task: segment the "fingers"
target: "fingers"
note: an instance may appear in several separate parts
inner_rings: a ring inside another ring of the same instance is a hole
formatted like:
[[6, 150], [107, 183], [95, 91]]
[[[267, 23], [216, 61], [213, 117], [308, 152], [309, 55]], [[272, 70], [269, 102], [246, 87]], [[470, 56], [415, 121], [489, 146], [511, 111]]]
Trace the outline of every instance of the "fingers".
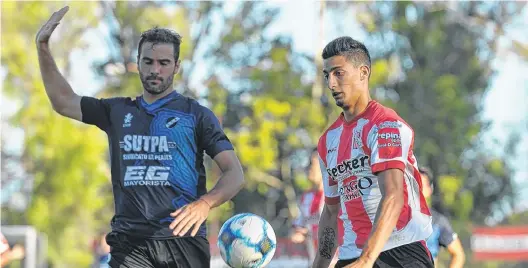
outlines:
[[170, 214], [170, 216], [175, 218], [171, 224], [169, 226], [170, 229], [174, 229], [178, 223], [182, 220], [186, 213], [185, 212], [185, 207], [183, 207]]
[[[171, 225], [174, 224], [173, 234], [181, 236], [181, 235], [186, 234], [184, 233], [182, 234], [182, 231], [186, 229], [188, 230], [191, 227], [187, 228], [188, 225], [192, 225], [194, 222], [193, 218], [190, 216], [188, 216], [180, 219], [175, 219]], [[176, 222], [176, 224], [173, 223]], [[181, 213], [180, 216], [182, 215]]]
[[64, 16], [68, 11], [69, 10], [69, 6], [65, 6], [58, 11], [53, 13], [50, 19], [50, 23], [52, 21], [59, 22]]
[[194, 219], [187, 221], [187, 222], [179, 232], [176, 233], [180, 236], [186, 235], [185, 234], [190, 230], [192, 226], [196, 226], [197, 222], [196, 219]]
[[184, 206], [180, 208], [174, 212], [170, 213], [171, 218], [172, 217], [175, 217], [179, 214], [184, 210], [185, 206]]
[[194, 237], [197, 233], [200, 227], [205, 220], [206, 219], [202, 219], [198, 221], [194, 224], [194, 227], [192, 231], [191, 236], [193, 236]]
[[37, 35], [37, 42], [47, 42], [53, 32], [59, 24], [62, 19], [69, 9], [69, 6], [65, 6], [58, 11], [54, 12], [50, 18], [41, 28], [38, 32]]

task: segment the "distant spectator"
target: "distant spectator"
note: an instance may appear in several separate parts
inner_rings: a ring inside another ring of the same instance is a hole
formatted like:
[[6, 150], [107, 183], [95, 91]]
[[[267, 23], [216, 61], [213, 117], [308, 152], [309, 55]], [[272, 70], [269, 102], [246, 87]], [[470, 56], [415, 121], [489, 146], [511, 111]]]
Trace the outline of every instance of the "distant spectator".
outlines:
[[[465, 260], [465, 253], [457, 234], [453, 229], [447, 217], [436, 211], [431, 208], [433, 219], [433, 233], [426, 241], [427, 246], [431, 253], [437, 266], [438, 260], [438, 255], [441, 247], [445, 247], [451, 256], [449, 268], [460, 268], [464, 266]], [[432, 173], [427, 167], [418, 167], [421, 174], [423, 193], [425, 198], [429, 202], [434, 189], [432, 181], [433, 177]]]
[[7, 240], [1, 232], [0, 234], [0, 267], [4, 267], [6, 265], [11, 263], [16, 260], [20, 260], [24, 258], [25, 254], [25, 250], [23, 246], [19, 245], [15, 245], [11, 248]]
[[101, 233], [96, 239], [94, 242], [93, 248], [94, 258], [94, 263], [92, 264], [92, 268], [109, 268], [110, 254], [110, 247], [106, 242], [106, 233]]

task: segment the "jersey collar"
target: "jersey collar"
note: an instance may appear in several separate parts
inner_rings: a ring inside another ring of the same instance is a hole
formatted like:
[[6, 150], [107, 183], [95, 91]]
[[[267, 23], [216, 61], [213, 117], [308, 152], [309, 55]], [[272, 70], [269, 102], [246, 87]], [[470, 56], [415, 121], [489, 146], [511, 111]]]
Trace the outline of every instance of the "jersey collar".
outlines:
[[139, 96], [137, 97], [140, 104], [146, 111], [151, 112], [163, 106], [169, 102], [179, 97], [181, 95], [175, 91], [173, 91], [166, 96], [153, 102], [154, 103], [149, 104], [144, 100], [143, 96]]

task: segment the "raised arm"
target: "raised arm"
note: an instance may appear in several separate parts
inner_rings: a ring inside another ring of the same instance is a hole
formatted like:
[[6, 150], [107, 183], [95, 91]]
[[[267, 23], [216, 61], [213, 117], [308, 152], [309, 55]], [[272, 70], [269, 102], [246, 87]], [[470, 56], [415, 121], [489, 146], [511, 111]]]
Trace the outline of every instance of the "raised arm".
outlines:
[[54, 110], [64, 116], [80, 121], [82, 120], [81, 103], [81, 96], [77, 95], [63, 76], [58, 69], [49, 47], [49, 40], [51, 35], [62, 19], [68, 10], [68, 5], [53, 14], [47, 22], [42, 27], [37, 34], [36, 39], [36, 43], [40, 69], [46, 92]]

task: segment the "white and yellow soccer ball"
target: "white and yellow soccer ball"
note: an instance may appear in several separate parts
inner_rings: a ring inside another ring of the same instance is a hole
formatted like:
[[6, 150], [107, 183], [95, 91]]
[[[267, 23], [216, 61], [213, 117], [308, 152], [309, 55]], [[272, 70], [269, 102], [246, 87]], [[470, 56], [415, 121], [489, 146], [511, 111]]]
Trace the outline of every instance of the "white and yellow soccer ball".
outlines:
[[223, 225], [220, 230], [218, 238], [218, 245], [222, 259], [231, 267], [236, 268], [259, 268], [264, 267], [270, 262], [274, 255], [276, 248], [276, 235], [271, 225], [263, 218], [254, 214], [248, 213], [242, 213], [234, 216], [227, 220]]

